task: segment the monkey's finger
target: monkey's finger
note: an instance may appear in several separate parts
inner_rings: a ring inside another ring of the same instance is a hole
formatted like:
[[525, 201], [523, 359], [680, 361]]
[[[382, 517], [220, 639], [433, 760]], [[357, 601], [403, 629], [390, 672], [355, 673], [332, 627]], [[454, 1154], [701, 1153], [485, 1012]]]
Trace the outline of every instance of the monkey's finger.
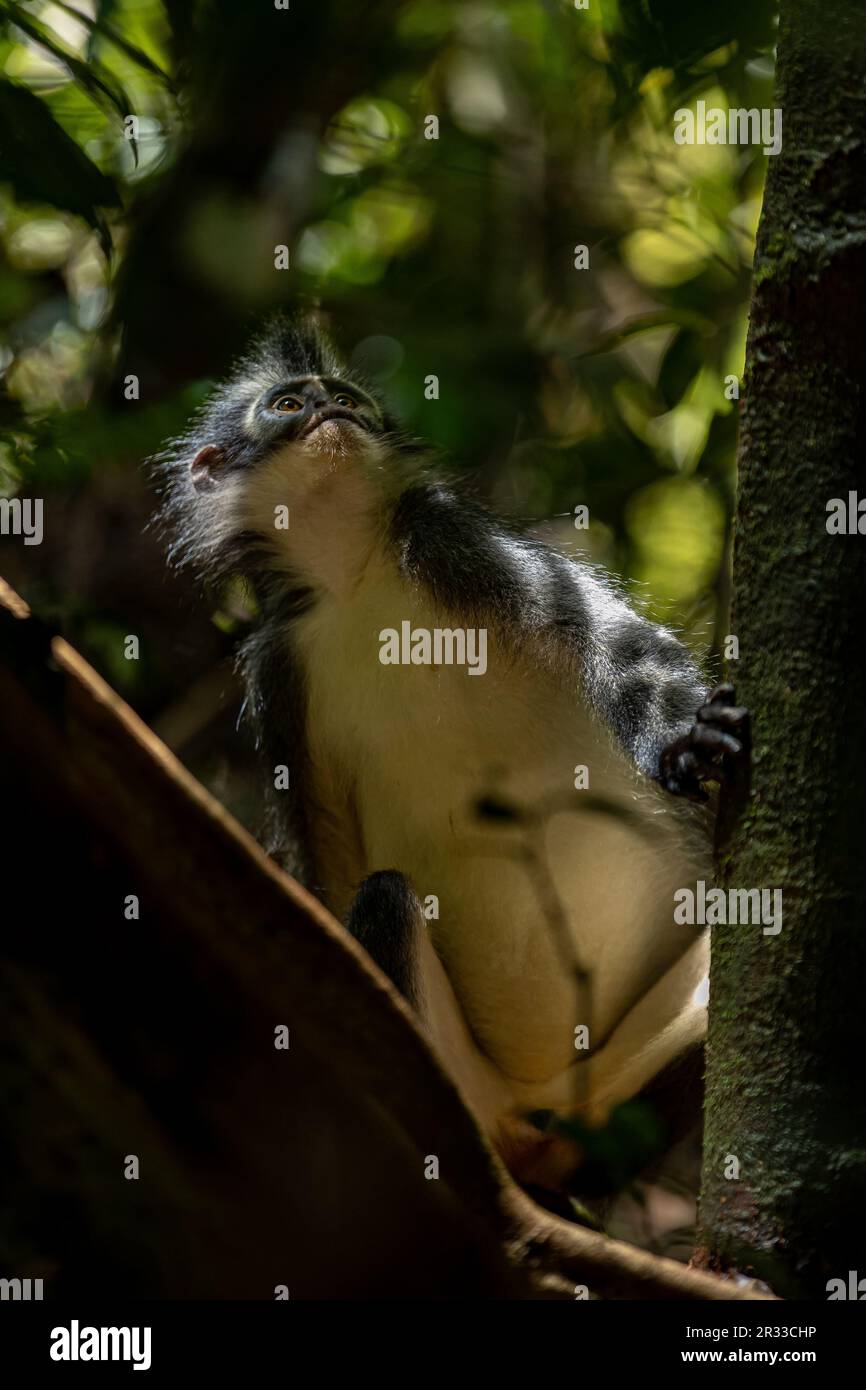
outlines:
[[697, 713], [697, 722], [721, 725], [730, 728], [741, 728], [748, 716], [748, 712], [745, 707], [731, 706], [718, 703], [714, 704], [708, 703], [700, 708]]
[[729, 682], [724, 682], [715, 687], [711, 692], [705, 704], [717, 703], [729, 706], [733, 705], [735, 701], [735, 687]]
[[737, 756], [742, 753], [743, 746], [741, 741], [730, 734], [718, 728], [714, 724], [700, 723], [695, 725], [691, 735], [691, 742], [694, 749], [705, 755], [709, 754], [719, 756], [726, 754]]

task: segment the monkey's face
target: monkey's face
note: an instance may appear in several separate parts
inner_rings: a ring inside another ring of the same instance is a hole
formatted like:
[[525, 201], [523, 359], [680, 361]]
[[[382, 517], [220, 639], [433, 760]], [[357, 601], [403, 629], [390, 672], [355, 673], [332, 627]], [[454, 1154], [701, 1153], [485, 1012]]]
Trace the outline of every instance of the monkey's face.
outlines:
[[367, 452], [374, 439], [383, 432], [382, 413], [374, 400], [356, 384], [331, 376], [304, 376], [261, 386], [261, 382], [249, 383], [250, 402], [234, 428], [242, 437], [226, 449], [212, 442], [199, 449], [190, 465], [193, 482], [198, 489], [217, 487], [232, 475], [282, 467], [288, 481], [294, 482], [296, 491], [305, 492], [323, 471], [331, 471], [338, 462]]
[[381, 415], [374, 401], [357, 386], [334, 377], [307, 377], [298, 378], [266, 390], [253, 405], [249, 424], [256, 435], [273, 443], [294, 442], [309, 454], [351, 451], [360, 445], [359, 432], [370, 434], [381, 431]]
[[228, 384], [215, 398], [210, 415], [198, 432], [197, 447], [188, 464], [188, 475], [198, 496], [195, 512], [195, 536], [212, 569], [222, 554], [242, 566], [244, 550], [261, 558], [261, 544], [283, 560], [303, 546], [305, 535], [316, 535], [316, 517], [332, 518], [348, 507], [367, 504], [373, 477], [381, 473], [386, 423], [380, 406], [363, 388], [341, 377], [322, 374], [274, 378], [273, 372], [260, 370]]

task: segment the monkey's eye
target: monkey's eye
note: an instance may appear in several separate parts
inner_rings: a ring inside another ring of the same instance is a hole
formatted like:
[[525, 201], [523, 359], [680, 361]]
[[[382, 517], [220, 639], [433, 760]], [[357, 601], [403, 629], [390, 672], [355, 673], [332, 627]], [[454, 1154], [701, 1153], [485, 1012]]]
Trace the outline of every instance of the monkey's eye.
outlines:
[[353, 409], [357, 408], [357, 401], [351, 396], [346, 393], [340, 393], [334, 397], [334, 403], [343, 408]]
[[303, 403], [296, 397], [287, 395], [274, 402], [271, 408], [280, 412], [291, 413], [299, 411], [303, 409]]

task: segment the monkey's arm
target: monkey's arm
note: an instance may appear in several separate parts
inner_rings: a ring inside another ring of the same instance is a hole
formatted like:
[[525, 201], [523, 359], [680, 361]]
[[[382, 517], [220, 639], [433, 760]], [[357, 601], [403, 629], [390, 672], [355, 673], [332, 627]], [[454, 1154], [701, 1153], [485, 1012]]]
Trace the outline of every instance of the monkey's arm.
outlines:
[[413, 581], [425, 585], [437, 604], [469, 625], [486, 625], [516, 643], [533, 642], [554, 661], [575, 672], [583, 697], [600, 719], [610, 727], [639, 770], [672, 793], [698, 800], [707, 799], [700, 783], [724, 778], [727, 762], [743, 751], [737, 735], [745, 713], [733, 707], [732, 688], [724, 686], [707, 701], [707, 691], [693, 658], [672, 633], [635, 613], [596, 569], [562, 555], [539, 542], [514, 534], [485, 510], [442, 485], [423, 484], [405, 491], [393, 513], [391, 536], [402, 571]]

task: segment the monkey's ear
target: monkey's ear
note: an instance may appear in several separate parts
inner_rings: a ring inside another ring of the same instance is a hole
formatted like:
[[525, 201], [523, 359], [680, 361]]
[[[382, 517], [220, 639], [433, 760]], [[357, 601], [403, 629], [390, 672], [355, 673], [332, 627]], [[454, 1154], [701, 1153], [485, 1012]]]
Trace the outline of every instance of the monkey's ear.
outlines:
[[225, 461], [223, 452], [217, 445], [206, 445], [197, 452], [190, 465], [190, 474], [194, 487], [198, 490], [214, 488], [218, 485], [220, 472], [224, 469]]

